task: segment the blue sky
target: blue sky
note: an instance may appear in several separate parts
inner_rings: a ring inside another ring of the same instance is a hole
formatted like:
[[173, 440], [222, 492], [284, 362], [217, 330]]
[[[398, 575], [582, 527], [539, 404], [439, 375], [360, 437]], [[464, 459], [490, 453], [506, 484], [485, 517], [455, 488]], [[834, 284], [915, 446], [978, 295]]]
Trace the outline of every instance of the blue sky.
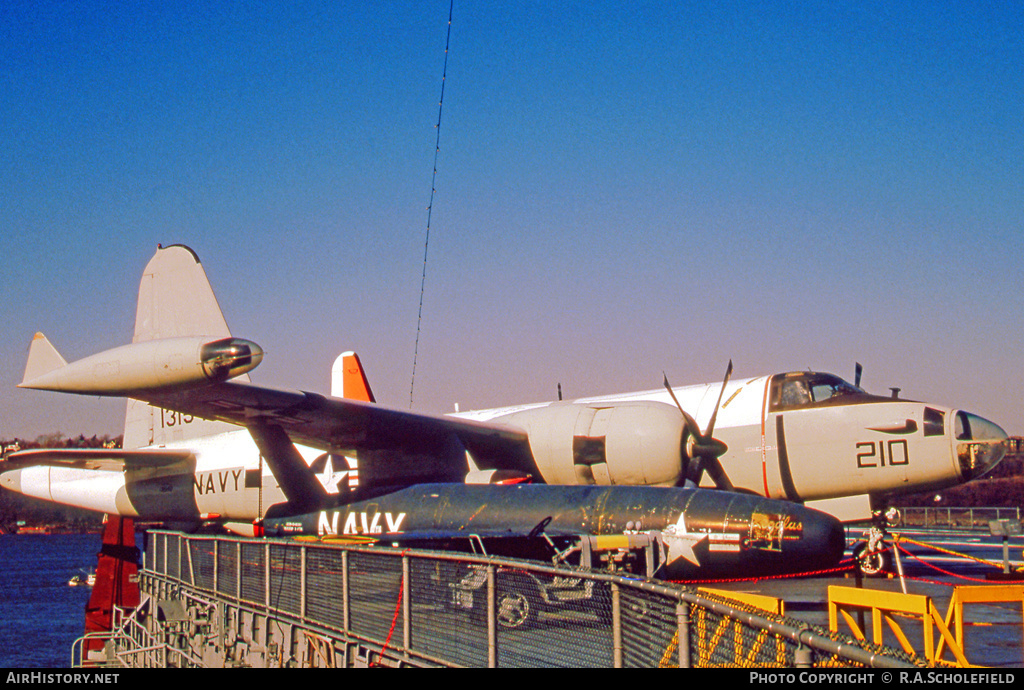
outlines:
[[568, 397], [658, 387], [664, 370], [676, 385], [717, 380], [733, 358], [737, 377], [811, 368], [852, 377], [855, 361], [865, 364], [865, 388], [973, 410], [1020, 434], [1023, 303], [1019, 264], [1024, 241], [1024, 9], [1015, 3], [634, 3], [458, 2], [454, 6], [415, 387], [412, 370], [449, 2], [316, 3], [77, 3], [11, 0], [0, 4], [0, 243], [4, 262], [0, 437], [120, 432], [123, 402], [17, 390], [32, 332], [44, 331], [69, 361], [130, 341], [140, 272], [159, 244], [187, 243], [200, 255], [234, 333], [260, 343], [268, 354], [253, 379], [271, 385], [325, 392], [333, 357], [347, 348], [360, 352], [379, 402], [436, 412], [551, 399], [559, 382]]

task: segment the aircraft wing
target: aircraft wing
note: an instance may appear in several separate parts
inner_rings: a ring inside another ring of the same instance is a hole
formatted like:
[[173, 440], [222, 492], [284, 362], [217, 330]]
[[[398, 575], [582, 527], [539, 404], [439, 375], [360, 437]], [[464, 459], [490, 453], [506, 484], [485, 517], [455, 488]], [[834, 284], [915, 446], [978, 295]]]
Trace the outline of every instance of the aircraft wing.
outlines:
[[120, 471], [127, 469], [149, 469], [165, 467], [194, 460], [194, 454], [188, 450], [127, 450], [103, 448], [99, 449], [33, 449], [20, 451], [10, 454], [0, 466], [0, 470], [18, 469], [33, 466], [52, 466], [91, 470]]
[[460, 481], [465, 476], [467, 451], [478, 468], [514, 470], [539, 477], [526, 432], [517, 428], [445, 416], [437, 416], [390, 408], [377, 404], [307, 392], [264, 387], [242, 382], [228, 382], [176, 391], [146, 393], [144, 399], [152, 405], [194, 416], [228, 422], [247, 427], [280, 427], [292, 442], [334, 453], [354, 453], [389, 466], [388, 474], [395, 476], [443, 476]]

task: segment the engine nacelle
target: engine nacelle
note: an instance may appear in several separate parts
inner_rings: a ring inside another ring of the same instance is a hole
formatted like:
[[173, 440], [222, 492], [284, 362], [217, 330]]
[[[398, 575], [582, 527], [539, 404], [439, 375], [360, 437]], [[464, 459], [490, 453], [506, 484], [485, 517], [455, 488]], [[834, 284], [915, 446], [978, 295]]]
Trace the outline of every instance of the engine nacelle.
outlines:
[[516, 412], [495, 420], [522, 428], [529, 434], [532, 453], [545, 482], [551, 484], [647, 485], [674, 486], [684, 473], [681, 450], [686, 425], [678, 409], [668, 404], [645, 401], [602, 405], [598, 403], [576, 403], [558, 404]]
[[119, 347], [67, 364], [60, 357], [45, 338], [36, 337], [31, 346], [25, 381], [18, 385], [24, 388], [103, 396], [123, 396], [138, 391], [151, 391], [200, 385], [227, 380], [252, 370], [262, 361], [263, 350], [253, 342], [238, 338], [212, 339], [208, 336], [168, 338], [141, 342]]

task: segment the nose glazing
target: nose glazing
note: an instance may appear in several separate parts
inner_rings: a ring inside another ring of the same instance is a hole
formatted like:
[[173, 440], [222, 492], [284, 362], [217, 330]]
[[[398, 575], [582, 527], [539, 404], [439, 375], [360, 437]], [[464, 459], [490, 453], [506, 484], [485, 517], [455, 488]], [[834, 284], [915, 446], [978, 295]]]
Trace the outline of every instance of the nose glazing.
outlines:
[[982, 417], [963, 411], [958, 411], [956, 417], [955, 440], [956, 450], [960, 468], [965, 480], [975, 479], [987, 473], [1001, 461], [1007, 452], [1007, 434], [1000, 426]]

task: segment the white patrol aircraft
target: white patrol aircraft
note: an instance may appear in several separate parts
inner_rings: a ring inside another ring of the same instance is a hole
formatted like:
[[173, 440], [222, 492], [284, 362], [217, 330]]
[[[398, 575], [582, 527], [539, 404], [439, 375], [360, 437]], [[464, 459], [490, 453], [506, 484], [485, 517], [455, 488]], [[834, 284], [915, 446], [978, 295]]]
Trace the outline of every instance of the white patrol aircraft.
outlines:
[[[440, 481], [483, 483], [530, 480], [553, 484], [708, 486], [808, 504], [846, 521], [867, 519], [887, 496], [953, 486], [984, 475], [1004, 457], [1006, 433], [997, 425], [969, 412], [927, 403], [872, 395], [834, 375], [802, 371], [731, 381], [731, 363], [723, 382], [665, 389], [438, 416], [375, 405], [356, 357], [338, 358], [331, 396], [254, 386], [246, 374], [263, 359], [259, 345], [230, 335], [198, 256], [186, 246], [159, 247], [142, 278], [133, 343], [67, 365], [41, 333], [34, 337], [22, 387], [85, 394], [129, 397], [123, 451], [41, 450], [11, 454], [0, 481], [8, 489], [53, 501], [143, 519], [190, 522], [217, 520], [244, 532], [265, 516], [268, 506], [286, 499], [296, 510], [316, 503], [316, 496], [342, 491], [359, 501], [399, 486]], [[321, 481], [309, 482], [297, 471], [276, 479], [264, 462], [282, 458], [289, 467], [312, 467]]]

